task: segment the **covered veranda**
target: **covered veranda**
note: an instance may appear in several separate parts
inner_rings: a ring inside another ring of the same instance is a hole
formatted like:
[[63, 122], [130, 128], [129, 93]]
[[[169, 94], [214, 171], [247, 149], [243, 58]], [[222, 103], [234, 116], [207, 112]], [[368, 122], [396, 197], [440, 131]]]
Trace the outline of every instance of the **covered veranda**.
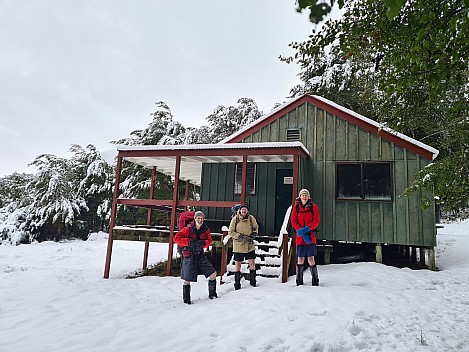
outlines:
[[[169, 241], [166, 274], [170, 276], [173, 254], [173, 238], [176, 231], [177, 212], [188, 207], [223, 207], [228, 208], [237, 203], [242, 203], [246, 201], [246, 175], [247, 163], [292, 162], [293, 176], [292, 203], [298, 191], [298, 183], [300, 158], [309, 159], [309, 152], [301, 142], [268, 142], [264, 143], [197, 144], [193, 145], [157, 145], [135, 146], [118, 146], [117, 164], [106, 258], [104, 274], [104, 278], [109, 278], [112, 252], [118, 205], [142, 207], [148, 208], [147, 225], [150, 226], [152, 209], [167, 209], [170, 214]], [[200, 185], [202, 177], [202, 167], [203, 163], [243, 163], [240, 200], [234, 201], [188, 200], [189, 185]], [[120, 188], [122, 165], [124, 160], [152, 169], [150, 195], [149, 199], [129, 199], [120, 197]], [[154, 199], [154, 188], [156, 171], [171, 176], [173, 182], [173, 199]], [[186, 181], [185, 199], [178, 199], [180, 181]], [[148, 255], [149, 242], [145, 240], [143, 267], [146, 268]]]

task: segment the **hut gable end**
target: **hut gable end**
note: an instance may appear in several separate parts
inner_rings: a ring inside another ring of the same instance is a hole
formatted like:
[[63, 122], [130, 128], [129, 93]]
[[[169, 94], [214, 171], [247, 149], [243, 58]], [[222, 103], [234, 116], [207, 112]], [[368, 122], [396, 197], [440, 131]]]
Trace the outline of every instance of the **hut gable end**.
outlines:
[[[391, 159], [390, 151], [394, 149], [398, 150], [396, 155], [403, 154], [402, 148], [429, 160], [433, 160], [438, 154], [438, 150], [402, 134], [392, 130], [383, 125], [319, 96], [303, 95], [280, 106], [219, 143], [286, 141], [299, 140], [310, 150], [315, 150], [320, 160], [344, 160]], [[323, 144], [334, 144], [334, 148], [328, 148]], [[376, 145], [380, 148], [369, 149]]]

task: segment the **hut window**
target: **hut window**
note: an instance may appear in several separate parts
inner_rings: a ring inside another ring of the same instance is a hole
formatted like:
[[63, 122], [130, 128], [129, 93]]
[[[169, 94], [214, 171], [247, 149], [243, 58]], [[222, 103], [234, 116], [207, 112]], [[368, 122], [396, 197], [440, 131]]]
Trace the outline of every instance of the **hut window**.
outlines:
[[301, 139], [301, 130], [297, 128], [295, 129], [287, 129], [286, 132], [286, 140], [287, 142], [296, 141], [300, 141]]
[[361, 163], [338, 163], [336, 166], [336, 199], [378, 200], [391, 200], [391, 163], [387, 162], [381, 162], [377, 163], [369, 162]]
[[[255, 194], [255, 182], [256, 170], [255, 163], [247, 163], [246, 178], [246, 194]], [[242, 175], [243, 163], [236, 163], [235, 176], [234, 194], [241, 194], [242, 186]]]

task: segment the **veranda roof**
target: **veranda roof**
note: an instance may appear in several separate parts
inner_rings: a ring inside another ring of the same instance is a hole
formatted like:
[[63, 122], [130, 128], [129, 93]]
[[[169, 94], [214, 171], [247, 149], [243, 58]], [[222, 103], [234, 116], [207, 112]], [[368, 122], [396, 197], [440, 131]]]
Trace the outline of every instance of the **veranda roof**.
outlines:
[[305, 158], [309, 158], [309, 152], [301, 142], [266, 142], [262, 143], [240, 143], [218, 144], [173, 145], [117, 146], [118, 156], [130, 162], [149, 168], [155, 167], [156, 171], [175, 177], [175, 169], [176, 157], [181, 156], [180, 179], [198, 185], [201, 183], [202, 163], [235, 163], [243, 161], [243, 156], [247, 156], [247, 162], [293, 162], [294, 156], [299, 155]]

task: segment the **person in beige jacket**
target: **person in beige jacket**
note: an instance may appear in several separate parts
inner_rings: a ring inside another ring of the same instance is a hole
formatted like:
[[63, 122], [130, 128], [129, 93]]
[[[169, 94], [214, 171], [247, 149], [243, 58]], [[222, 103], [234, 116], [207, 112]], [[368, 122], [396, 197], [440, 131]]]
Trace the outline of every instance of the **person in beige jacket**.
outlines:
[[246, 204], [242, 204], [237, 212], [233, 217], [229, 227], [229, 233], [233, 240], [233, 251], [235, 263], [235, 282], [234, 286], [236, 291], [241, 288], [240, 280], [241, 282], [241, 262], [245, 259], [247, 259], [249, 263], [250, 273], [250, 285], [256, 287], [256, 272], [255, 259], [256, 257], [254, 239], [258, 234], [258, 225], [256, 219], [249, 212], [249, 206]]

